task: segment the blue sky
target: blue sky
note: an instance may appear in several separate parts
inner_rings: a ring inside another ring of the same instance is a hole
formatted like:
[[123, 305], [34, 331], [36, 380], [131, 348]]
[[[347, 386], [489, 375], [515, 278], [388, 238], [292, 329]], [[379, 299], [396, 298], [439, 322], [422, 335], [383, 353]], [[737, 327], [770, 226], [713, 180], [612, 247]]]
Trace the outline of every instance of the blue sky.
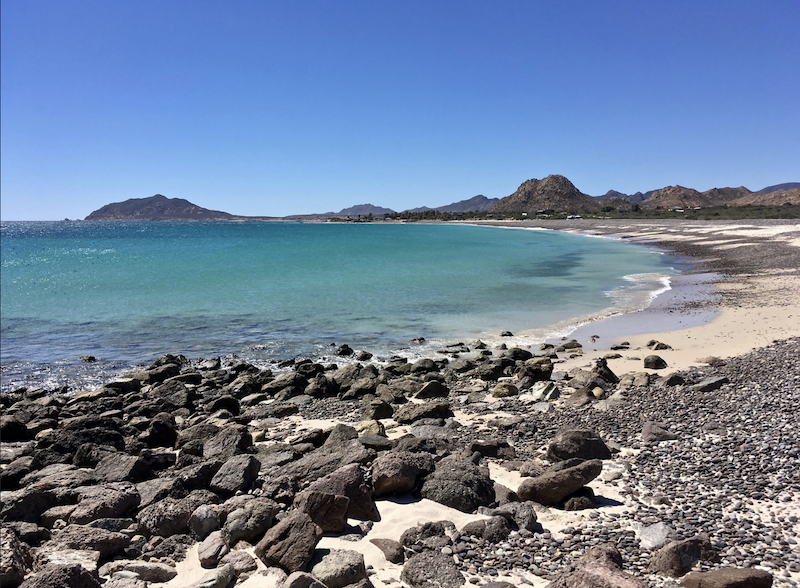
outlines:
[[367, 202], [397, 210], [446, 204], [479, 194], [504, 198], [529, 178], [563, 173], [583, 192], [596, 196], [612, 189], [630, 193], [678, 184], [699, 189], [743, 185], [755, 190], [780, 182], [800, 181], [800, 49], [800, 1], [780, 1], [481, 1], [211, 1], [3, 0], [0, 21], [0, 219], [9, 220], [81, 218], [105, 204], [159, 193], [239, 215], [281, 215], [332, 211]]

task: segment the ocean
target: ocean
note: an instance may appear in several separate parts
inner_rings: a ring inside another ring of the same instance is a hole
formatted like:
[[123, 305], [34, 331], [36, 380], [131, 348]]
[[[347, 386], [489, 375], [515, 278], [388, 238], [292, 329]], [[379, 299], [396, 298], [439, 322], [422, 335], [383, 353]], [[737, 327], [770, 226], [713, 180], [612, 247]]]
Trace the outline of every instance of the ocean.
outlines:
[[[24, 387], [88, 389], [135, 366], [147, 365], [164, 353], [180, 353], [191, 359], [231, 355], [261, 365], [296, 357], [333, 358], [334, 346], [344, 344], [376, 355], [432, 356], [446, 344], [478, 340], [499, 344], [503, 330], [515, 335], [501, 340], [510, 345], [530, 345], [565, 334], [592, 319], [645, 308], [657, 293], [668, 289], [675, 259], [648, 248], [608, 238], [597, 238], [560, 232], [449, 224], [237, 222], [63, 222], [0, 222], [0, 337], [1, 391]], [[80, 361], [82, 355], [96, 356], [94, 364]], [[411, 343], [422, 336], [424, 344]]]

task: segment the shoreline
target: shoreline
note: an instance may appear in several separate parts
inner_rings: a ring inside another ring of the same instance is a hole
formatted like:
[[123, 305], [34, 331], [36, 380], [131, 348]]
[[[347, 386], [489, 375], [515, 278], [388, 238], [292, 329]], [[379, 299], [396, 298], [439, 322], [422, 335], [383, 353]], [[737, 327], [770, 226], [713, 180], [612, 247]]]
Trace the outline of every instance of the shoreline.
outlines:
[[[719, 221], [646, 221], [581, 219], [574, 221], [505, 221], [476, 223], [485, 225], [556, 230], [614, 238], [661, 249], [668, 255], [675, 255], [690, 260], [691, 266], [673, 278], [671, 289], [655, 299], [649, 307], [641, 311], [613, 316], [581, 325], [565, 338], [576, 338], [584, 347], [584, 355], [564, 361], [563, 368], [582, 367], [613, 352], [610, 347], [626, 341], [630, 344], [630, 352], [621, 351], [624, 357], [607, 360], [614, 373], [646, 370], [630, 358], [649, 354], [646, 344], [652, 340], [658, 340], [674, 348], [659, 352], [668, 363], [668, 371], [685, 369], [706, 363], [702, 360], [713, 356], [723, 358], [741, 355], [779, 340], [800, 336], [800, 222], [779, 220], [738, 222]], [[595, 343], [588, 342], [598, 335]]]
[[[485, 340], [492, 348], [503, 343], [536, 349], [541, 341], [558, 345], [563, 339], [577, 339], [584, 347], [582, 356], [565, 359], [561, 368], [584, 367], [611, 353], [611, 347], [625, 341], [630, 343], [630, 350], [620, 358], [607, 360], [614, 372], [644, 371], [633, 359], [647, 353], [646, 343], [657, 339], [673, 347], [662, 354], [671, 371], [702, 364], [708, 356], [735, 356], [768, 344], [772, 341], [800, 335], [800, 304], [800, 222], [785, 220], [766, 220], [742, 222], [577, 219], [573, 220], [515, 221], [468, 221], [463, 224], [520, 229], [552, 230], [624, 241], [654, 249], [676, 259], [677, 273], [670, 277], [670, 289], [657, 296], [645, 309], [595, 318], [544, 338], [533, 343], [524, 335], [507, 339], [492, 334]], [[145, 360], [137, 362], [102, 360], [96, 364], [75, 365], [72, 369], [79, 380], [71, 382], [76, 390], [99, 384], [110, 377], [141, 368]], [[437, 352], [454, 340], [396, 349], [401, 355], [413, 360], [423, 357], [438, 359], [444, 356]], [[234, 351], [222, 357], [232, 360], [240, 356], [261, 365], [274, 368], [282, 358], [260, 359]], [[39, 365], [40, 378], [49, 381], [60, 378], [58, 371], [49, 372], [58, 365], [69, 365], [63, 362]], [[22, 379], [3, 373], [3, 394], [26, 384]], [[343, 359], [328, 354], [307, 357], [314, 360], [339, 361]], [[34, 387], [46, 384], [28, 378]]]

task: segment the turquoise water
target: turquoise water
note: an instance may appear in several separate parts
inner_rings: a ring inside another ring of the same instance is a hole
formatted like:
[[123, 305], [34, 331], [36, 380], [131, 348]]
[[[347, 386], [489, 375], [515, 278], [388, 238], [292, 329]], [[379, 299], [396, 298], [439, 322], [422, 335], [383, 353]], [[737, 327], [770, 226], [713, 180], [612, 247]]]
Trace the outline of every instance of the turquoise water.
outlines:
[[[7, 222], [0, 224], [2, 261], [1, 304], [3, 390], [20, 385], [53, 385], [65, 380], [82, 386], [81, 379], [151, 361], [165, 352], [181, 353], [191, 358], [236, 354], [245, 359], [264, 362], [298, 356], [330, 356], [332, 344], [345, 344], [377, 354], [432, 354], [446, 342], [497, 339], [501, 331], [511, 330], [520, 344], [537, 342], [594, 317], [645, 307], [655, 292], [668, 287], [669, 260], [653, 251], [618, 241], [547, 231], [458, 225], [372, 224], [101, 222]], [[98, 357], [98, 364], [88, 366], [77, 359], [86, 353]], [[425, 337], [427, 345], [411, 346], [414, 337]]]

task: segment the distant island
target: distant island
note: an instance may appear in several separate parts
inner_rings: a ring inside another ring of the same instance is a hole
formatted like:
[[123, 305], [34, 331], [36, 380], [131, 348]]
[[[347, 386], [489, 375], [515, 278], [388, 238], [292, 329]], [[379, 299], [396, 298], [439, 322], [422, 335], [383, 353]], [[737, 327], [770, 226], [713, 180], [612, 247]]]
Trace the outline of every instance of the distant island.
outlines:
[[[407, 219], [433, 218], [447, 220], [453, 218], [482, 218], [574, 216], [579, 215], [631, 217], [660, 215], [664, 213], [693, 214], [699, 210], [726, 209], [726, 216], [738, 218], [752, 216], [787, 217], [787, 210], [773, 208], [800, 206], [800, 182], [777, 184], [754, 192], [744, 187], [730, 188], [715, 188], [703, 192], [677, 185], [630, 195], [611, 190], [601, 197], [589, 196], [578, 190], [565, 176], [550, 175], [542, 179], [531, 179], [522, 183], [514, 193], [501, 199], [487, 197], [480, 195], [451, 204], [434, 208], [422, 207], [400, 212], [371, 204], [362, 204], [349, 207], [337, 212], [281, 217], [249, 217], [203, 208], [184, 199], [167, 197], [160, 194], [145, 198], [135, 198], [105, 205], [88, 215], [85, 220], [201, 221], [270, 220], [353, 220], [394, 218]], [[800, 217], [800, 211], [791, 211], [791, 217]]]

